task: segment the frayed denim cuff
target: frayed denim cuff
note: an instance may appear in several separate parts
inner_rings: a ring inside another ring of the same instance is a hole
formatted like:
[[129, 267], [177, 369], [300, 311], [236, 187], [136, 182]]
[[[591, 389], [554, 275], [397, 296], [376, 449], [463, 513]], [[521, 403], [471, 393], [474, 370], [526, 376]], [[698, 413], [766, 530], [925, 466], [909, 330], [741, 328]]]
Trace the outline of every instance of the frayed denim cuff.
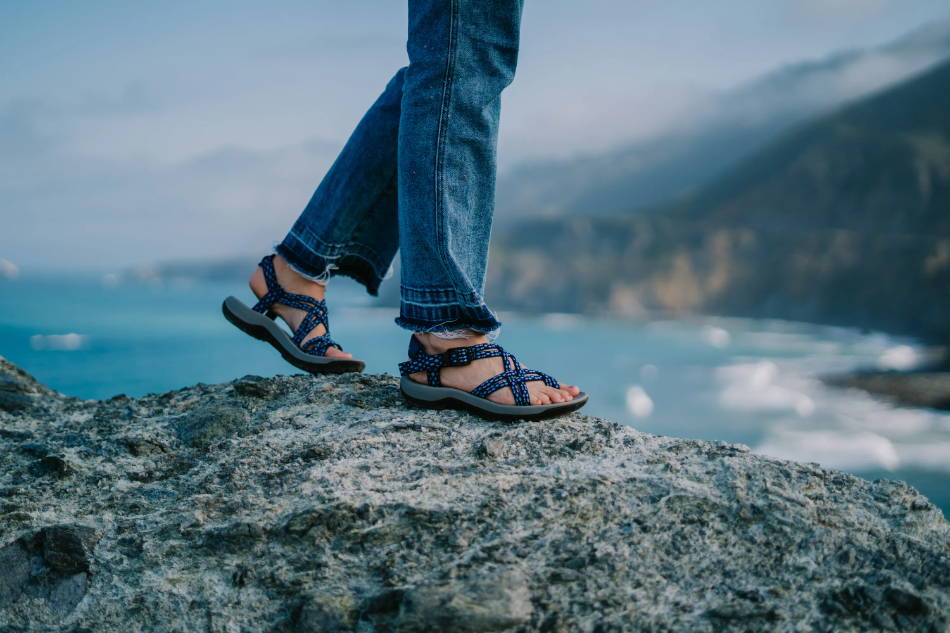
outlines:
[[325, 257], [313, 252], [291, 234], [275, 247], [275, 251], [282, 257], [296, 270], [301, 274], [315, 281], [324, 281], [334, 276], [345, 276], [353, 279], [364, 286], [370, 295], [377, 296], [382, 279], [370, 262], [359, 255], [353, 254], [344, 254], [331, 258]]
[[[452, 289], [417, 290], [403, 286], [401, 289], [400, 316], [394, 320], [398, 326], [411, 331], [435, 332], [468, 329], [486, 333], [497, 330], [501, 325], [492, 312], [478, 297], [461, 297]], [[466, 298], [476, 300], [471, 303], [464, 302]]]

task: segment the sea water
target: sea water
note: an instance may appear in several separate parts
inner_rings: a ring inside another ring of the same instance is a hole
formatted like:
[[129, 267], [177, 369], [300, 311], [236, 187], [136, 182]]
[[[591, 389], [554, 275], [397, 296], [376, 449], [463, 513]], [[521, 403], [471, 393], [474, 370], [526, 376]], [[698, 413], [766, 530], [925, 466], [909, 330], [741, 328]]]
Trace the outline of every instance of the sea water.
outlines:
[[[911, 368], [926, 350], [912, 341], [848, 329], [779, 321], [714, 318], [634, 322], [563, 315], [527, 316], [501, 313], [504, 324], [499, 341], [528, 365], [580, 386], [591, 398], [583, 413], [609, 418], [650, 433], [741, 443], [764, 455], [822, 464], [871, 478], [906, 479], [950, 515], [950, 414], [933, 410], [899, 407], [865, 393], [826, 386], [819, 377], [866, 367]], [[80, 278], [0, 280], [0, 354], [59, 391], [83, 398], [106, 398], [121, 393], [133, 396], [173, 389], [199, 382], [224, 382], [246, 374], [269, 375], [295, 373], [272, 348], [241, 333], [221, 317], [220, 302], [230, 293], [251, 301], [245, 286], [224, 283], [130, 284]], [[334, 282], [331, 288], [332, 335], [367, 364], [367, 372], [396, 373], [396, 363], [404, 359], [409, 335], [393, 324], [394, 308], [377, 306], [351, 284]]]

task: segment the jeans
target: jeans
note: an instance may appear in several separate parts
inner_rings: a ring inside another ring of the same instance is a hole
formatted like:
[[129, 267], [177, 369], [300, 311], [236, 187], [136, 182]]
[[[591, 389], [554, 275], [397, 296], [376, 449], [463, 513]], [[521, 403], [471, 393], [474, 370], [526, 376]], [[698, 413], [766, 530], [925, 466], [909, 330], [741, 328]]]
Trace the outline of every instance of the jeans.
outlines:
[[401, 259], [400, 313], [395, 323], [412, 331], [474, 330], [488, 332], [501, 326], [483, 298], [494, 198], [497, 135], [501, 92], [513, 80], [517, 60], [522, 0], [409, 0], [408, 65], [398, 71], [358, 125], [297, 221], [276, 249], [296, 270], [315, 279], [344, 274], [363, 284], [374, 296], [398, 248]]

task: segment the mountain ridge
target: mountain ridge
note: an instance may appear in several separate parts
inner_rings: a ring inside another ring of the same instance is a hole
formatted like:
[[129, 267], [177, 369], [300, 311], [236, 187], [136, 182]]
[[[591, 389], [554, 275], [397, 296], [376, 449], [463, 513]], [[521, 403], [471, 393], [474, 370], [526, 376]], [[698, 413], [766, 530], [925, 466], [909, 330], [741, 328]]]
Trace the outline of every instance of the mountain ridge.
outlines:
[[950, 20], [926, 25], [891, 42], [876, 48], [838, 52], [820, 60], [808, 60], [779, 68], [723, 94], [712, 114], [701, 115], [676, 129], [602, 153], [558, 161], [548, 161], [518, 166], [498, 180], [498, 221], [503, 225], [529, 217], [638, 212], [687, 193], [709, 183], [738, 161], [803, 122], [903, 80], [950, 56]]
[[[889, 331], [942, 342], [950, 341], [950, 114], [950, 60], [904, 82], [794, 129], [727, 172], [722, 178], [694, 194], [643, 213], [536, 220], [498, 237], [488, 285], [504, 305], [539, 310], [611, 311], [632, 316], [654, 310], [795, 319]], [[542, 270], [558, 270], [558, 276], [543, 276]]]

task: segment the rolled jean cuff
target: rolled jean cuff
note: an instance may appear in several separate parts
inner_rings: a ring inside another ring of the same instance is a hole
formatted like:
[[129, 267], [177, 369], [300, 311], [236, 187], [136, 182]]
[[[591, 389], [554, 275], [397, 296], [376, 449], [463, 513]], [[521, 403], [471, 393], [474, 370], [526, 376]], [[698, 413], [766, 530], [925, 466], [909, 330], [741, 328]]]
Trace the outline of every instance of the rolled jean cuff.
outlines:
[[[398, 326], [413, 331], [437, 332], [466, 329], [487, 333], [498, 329], [502, 325], [488, 307], [476, 297], [461, 297], [452, 289], [442, 289], [420, 290], [403, 287], [401, 289], [400, 316], [394, 320]], [[459, 299], [476, 299], [472, 304]]]
[[350, 277], [364, 286], [370, 295], [377, 296], [382, 277], [369, 260], [355, 253], [344, 253], [330, 258], [312, 251], [291, 233], [279, 244], [275, 247], [275, 251], [300, 273], [316, 281], [324, 281], [330, 277], [340, 275]]

